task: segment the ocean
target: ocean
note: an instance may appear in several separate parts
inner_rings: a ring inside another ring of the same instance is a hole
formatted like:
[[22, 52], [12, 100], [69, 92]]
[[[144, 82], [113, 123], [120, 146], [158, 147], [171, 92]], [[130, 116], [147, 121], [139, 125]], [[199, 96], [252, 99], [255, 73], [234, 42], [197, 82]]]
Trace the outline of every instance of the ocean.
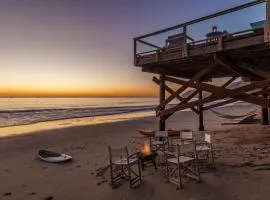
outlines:
[[129, 117], [133, 117], [132, 113], [134, 113], [134, 117], [138, 112], [146, 112], [153, 111], [153, 116], [154, 114], [153, 108], [159, 103], [158, 98], [0, 98], [0, 127], [7, 127], [21, 125], [31, 124], [41, 122], [52, 121], [57, 120], [90, 117], [104, 116], [109, 115], [129, 113]]
[[[107, 119], [107, 121], [122, 119], [135, 118], [139, 116], [144, 116], [144, 112], [146, 116], [155, 115], [154, 109], [157, 104], [158, 106], [159, 98], [139, 98], [128, 98], [0, 98], [0, 127], [9, 127], [23, 125], [34, 124], [40, 122], [42, 122], [69, 119], [91, 117], [96, 119], [101, 116], [105, 124]], [[250, 105], [242, 102], [236, 102], [225, 106], [231, 106], [236, 104], [241, 105]], [[167, 108], [179, 102], [173, 100], [170, 105], [166, 106]], [[121, 116], [118, 114], [125, 114], [125, 117]], [[105, 116], [111, 116], [108, 118]]]

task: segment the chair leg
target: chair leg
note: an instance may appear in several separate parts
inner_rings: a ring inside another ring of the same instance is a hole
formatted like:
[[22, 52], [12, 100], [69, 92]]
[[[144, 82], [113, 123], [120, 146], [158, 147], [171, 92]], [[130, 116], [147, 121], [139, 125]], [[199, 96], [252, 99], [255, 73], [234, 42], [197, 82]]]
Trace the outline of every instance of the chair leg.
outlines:
[[114, 165], [110, 164], [110, 174], [111, 182], [111, 186], [114, 186], [115, 184], [113, 172], [113, 166]]
[[139, 174], [140, 184], [142, 180], [141, 173], [141, 165], [139, 160], [138, 159], [138, 164]]
[[194, 160], [195, 168], [195, 169], [197, 173], [198, 178], [198, 182], [201, 182], [201, 178], [200, 171], [198, 163], [198, 160], [196, 159]]
[[210, 152], [211, 150], [211, 159], [213, 168], [215, 168], [215, 163], [214, 159], [213, 150], [211, 148]]
[[128, 179], [129, 177], [130, 188], [132, 188], [132, 183], [131, 170], [129, 164], [128, 166]]
[[166, 167], [166, 177], [168, 182], [169, 180], [169, 175], [170, 177], [169, 170], [169, 164], [167, 159], [167, 155], [165, 159]]
[[177, 189], [182, 189], [183, 188], [182, 181], [181, 167], [179, 163], [178, 163], [177, 167], [178, 169], [179, 183], [178, 187], [180, 187]]

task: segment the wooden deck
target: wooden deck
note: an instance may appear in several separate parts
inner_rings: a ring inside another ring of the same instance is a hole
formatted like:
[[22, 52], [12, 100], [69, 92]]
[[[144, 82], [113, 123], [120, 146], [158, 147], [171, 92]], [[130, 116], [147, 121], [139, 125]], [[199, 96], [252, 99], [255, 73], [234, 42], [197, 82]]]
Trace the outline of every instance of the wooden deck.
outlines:
[[[171, 75], [173, 76], [191, 79], [197, 72], [210, 65], [216, 65], [216, 67], [208, 74], [203, 78], [204, 80], [213, 78], [230, 77], [237, 75], [244, 77], [250, 80], [256, 80], [257, 77], [250, 73], [242, 67], [237, 67], [237, 65], [256, 65], [257, 69], [270, 73], [270, 51], [269, 38], [270, 36], [269, 19], [266, 21], [265, 28], [261, 28], [245, 30], [233, 33], [230, 33], [213, 38], [207, 38], [197, 41], [187, 42], [181, 45], [175, 46], [173, 48], [167, 47], [161, 47], [145, 42], [144, 39], [153, 36], [161, 34], [169, 30], [170, 31], [176, 28], [183, 28], [183, 33], [188, 39], [187, 26], [194, 24], [222, 15], [228, 14], [266, 2], [261, 0], [252, 2], [233, 8], [223, 11], [170, 28], [145, 35], [134, 39], [134, 65], [138, 67], [142, 67], [142, 71], [151, 73]], [[141, 53], [137, 53], [136, 46], [136, 42], [139, 42], [154, 48], [156, 50]], [[268, 10], [270, 10], [268, 2], [266, 6]], [[231, 67], [225, 65], [235, 66], [233, 71]], [[270, 13], [266, 13], [267, 17]]]
[[[214, 70], [205, 77], [205, 79], [223, 77], [230, 77], [236, 74], [232, 70], [216, 62], [215, 57], [216, 55], [235, 65], [241, 61], [245, 62], [251, 65], [257, 64], [255, 65], [262, 70], [270, 71], [270, 46], [264, 42], [264, 32], [262, 30], [236, 36], [231, 35], [227, 37], [218, 39], [217, 41], [211, 42], [204, 41], [199, 44], [194, 44], [190, 43], [185, 46], [181, 46], [173, 48], [164, 48], [159, 50], [136, 56], [136, 66], [142, 67], [142, 71], [147, 72], [160, 74], [161, 73], [186, 78], [192, 78], [194, 74], [206, 66], [217, 64]], [[240, 74], [247, 77], [251, 74], [245, 72], [242, 68], [238, 69]], [[187, 53], [184, 55], [184, 50]], [[250, 78], [256, 78], [255, 76]]]

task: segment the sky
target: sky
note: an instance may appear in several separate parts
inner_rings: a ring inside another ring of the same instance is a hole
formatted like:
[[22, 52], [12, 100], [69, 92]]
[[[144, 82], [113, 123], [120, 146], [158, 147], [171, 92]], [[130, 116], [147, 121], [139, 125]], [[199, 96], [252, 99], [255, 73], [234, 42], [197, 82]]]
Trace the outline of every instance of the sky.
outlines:
[[[203, 0], [116, 0], [0, 0], [0, 97], [7, 96], [154, 96], [158, 94], [158, 87], [151, 81], [153, 74], [143, 73], [140, 68], [133, 66], [133, 38], [144, 34], [171, 26], [218, 11], [248, 2], [250, 0]], [[261, 13], [254, 11], [249, 15], [245, 14], [239, 17], [240, 21], [246, 18], [261, 18]], [[190, 28], [190, 34], [194, 37], [200, 37], [201, 26]], [[232, 25], [231, 21], [224, 23], [225, 28], [239, 27], [239, 23]], [[213, 24], [207, 24], [207, 31], [209, 26]]]

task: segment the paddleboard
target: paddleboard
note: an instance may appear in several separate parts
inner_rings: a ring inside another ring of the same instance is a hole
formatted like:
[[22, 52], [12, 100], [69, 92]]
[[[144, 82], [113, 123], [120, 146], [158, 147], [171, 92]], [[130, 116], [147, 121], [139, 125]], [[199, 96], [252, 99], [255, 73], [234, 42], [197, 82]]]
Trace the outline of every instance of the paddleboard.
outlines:
[[39, 150], [38, 154], [37, 155], [38, 158], [42, 160], [47, 162], [56, 163], [69, 161], [73, 158], [71, 156], [64, 154], [62, 154], [55, 152], [44, 150]]

